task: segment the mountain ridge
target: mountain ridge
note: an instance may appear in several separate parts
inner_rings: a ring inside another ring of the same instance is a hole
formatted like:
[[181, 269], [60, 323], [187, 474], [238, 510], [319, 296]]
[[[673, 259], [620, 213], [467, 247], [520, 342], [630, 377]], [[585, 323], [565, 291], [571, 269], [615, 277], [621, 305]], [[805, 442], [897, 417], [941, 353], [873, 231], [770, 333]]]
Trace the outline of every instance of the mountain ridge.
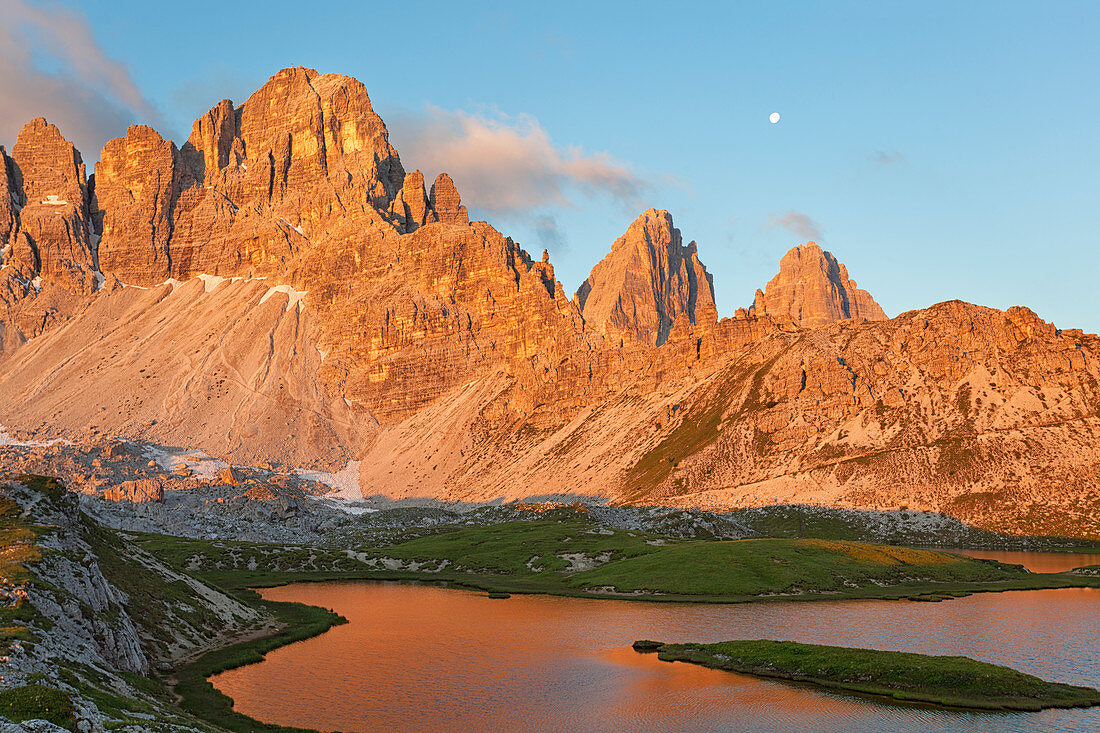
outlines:
[[1058, 330], [1023, 307], [1000, 311], [952, 300], [890, 319], [833, 255], [810, 243], [792, 248], [752, 307], [719, 319], [711, 275], [664, 210], [644, 211], [570, 299], [545, 253], [539, 261], [486, 222], [471, 222], [454, 182], [442, 172], [427, 192], [421, 171], [406, 172], [360, 81], [297, 67], [280, 71], [239, 107], [224, 99], [197, 120], [182, 149], [142, 125], [107, 143], [93, 176], [82, 183], [80, 154], [49, 123], [34, 121], [4, 164], [0, 188], [0, 392], [0, 422], [12, 429], [67, 436], [92, 429], [135, 439], [196, 447], [233, 461], [337, 468], [358, 460], [362, 493], [480, 501], [569, 494], [606, 500], [727, 507], [786, 501], [877, 507], [903, 505], [943, 509], [979, 519], [992, 501], [1014, 522], [1024, 522], [1036, 500], [1079, 508], [1097, 500], [1088, 476], [1098, 472], [1100, 340], [1077, 330]]

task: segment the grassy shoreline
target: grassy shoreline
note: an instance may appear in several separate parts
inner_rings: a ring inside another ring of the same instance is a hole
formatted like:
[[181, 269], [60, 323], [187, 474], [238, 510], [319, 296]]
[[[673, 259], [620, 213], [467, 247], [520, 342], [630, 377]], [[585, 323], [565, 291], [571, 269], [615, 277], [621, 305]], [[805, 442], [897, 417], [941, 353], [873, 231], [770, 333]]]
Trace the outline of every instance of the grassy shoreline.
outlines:
[[722, 642], [711, 644], [671, 644], [643, 640], [634, 642], [635, 651], [656, 652], [662, 661], [680, 661], [743, 674], [808, 684], [834, 691], [888, 698], [892, 701], [929, 704], [944, 707], [977, 710], [1003, 710], [1032, 712], [1048, 708], [1090, 707], [1100, 705], [1100, 691], [1090, 688], [1054, 683], [1005, 667], [958, 656], [943, 656], [764, 640]]
[[330, 610], [299, 603], [268, 601], [252, 590], [238, 590], [233, 594], [251, 605], [262, 606], [272, 613], [281, 627], [267, 634], [212, 650], [176, 670], [173, 679], [166, 681], [180, 699], [180, 707], [199, 718], [223, 729], [243, 733], [258, 731], [266, 733], [318, 733], [315, 729], [298, 728], [265, 723], [238, 712], [233, 707], [233, 700], [215, 687], [208, 679], [214, 675], [251, 664], [262, 662], [267, 652], [320, 635], [334, 626], [348, 623], [345, 618]]

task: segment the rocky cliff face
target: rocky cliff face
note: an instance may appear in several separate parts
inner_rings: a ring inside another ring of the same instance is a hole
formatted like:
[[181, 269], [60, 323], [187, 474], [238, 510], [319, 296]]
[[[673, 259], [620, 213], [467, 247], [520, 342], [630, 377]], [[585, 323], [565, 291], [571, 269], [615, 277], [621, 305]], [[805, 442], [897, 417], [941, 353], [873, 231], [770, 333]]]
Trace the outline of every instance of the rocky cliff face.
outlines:
[[781, 260], [779, 273], [768, 283], [764, 291], [758, 290], [750, 314], [769, 316], [777, 321], [792, 322], [803, 328], [814, 328], [850, 318], [869, 320], [886, 320], [886, 315], [868, 292], [857, 288], [855, 281], [849, 278], [845, 265], [839, 263], [831, 252], [824, 251], [813, 241], [789, 250]]
[[10, 244], [9, 239], [18, 226], [18, 212], [22, 205], [21, 195], [16, 185], [14, 163], [7, 154], [3, 146], [0, 146], [0, 251], [0, 264], [4, 263], [10, 253]]
[[283, 69], [239, 107], [224, 99], [193, 124], [192, 135], [180, 151], [149, 128], [132, 126], [125, 137], [109, 142], [97, 167], [95, 212], [102, 237], [103, 265], [125, 282], [148, 286], [172, 277], [185, 280], [199, 273], [226, 275], [263, 274], [285, 276], [293, 272], [308, 242], [334, 234], [382, 227], [405, 178], [397, 153], [389, 144], [386, 128], [371, 106], [365, 87], [355, 79], [299, 68]]
[[126, 137], [108, 141], [96, 166], [96, 188], [92, 205], [100, 238], [98, 252], [100, 267], [128, 284], [148, 285], [163, 282], [171, 272], [169, 246], [173, 231], [173, 210], [183, 182], [190, 174], [181, 161], [179, 152], [171, 141], [165, 141], [153, 128], [135, 124], [128, 129]]
[[224, 99], [194, 123], [190, 139], [179, 149], [149, 127], [135, 126], [105, 146], [92, 184], [84, 182], [79, 154], [44, 120], [30, 122], [0, 175], [0, 234], [6, 237], [0, 280], [0, 394], [0, 424], [62, 436], [84, 430], [202, 449], [236, 463], [339, 468], [357, 459], [365, 493], [475, 500], [569, 494], [688, 505], [731, 506], [783, 500], [861, 506], [928, 506], [979, 518], [993, 495], [1011, 521], [1024, 521], [1030, 501], [1089, 503], [1100, 450], [1100, 341], [1077, 331], [1059, 331], [1025, 309], [997, 311], [960, 303], [942, 304], [890, 320], [833, 255], [810, 243], [790, 250], [752, 308], [718, 320], [710, 275], [665, 211], [649, 209], [630, 225], [570, 301], [545, 253], [540, 260], [485, 222], [471, 222], [454, 181], [441, 173], [427, 191], [420, 170], [406, 174], [361, 83], [347, 77], [287, 68], [238, 107]]
[[12, 154], [15, 187], [23, 204], [19, 211], [19, 232], [13, 246], [13, 256], [38, 273], [56, 276], [75, 266], [89, 269], [93, 263], [93, 256], [89, 241], [87, 184], [84, 165], [79, 152], [61, 134], [57, 127], [49, 124], [41, 117], [28, 123], [20, 132]]
[[614, 340], [625, 340], [659, 346], [668, 340], [670, 330], [677, 319], [685, 319], [691, 324], [712, 323], [718, 319], [714, 303], [712, 278], [700, 261], [695, 241], [685, 246], [669, 212], [650, 208], [635, 220], [624, 235], [613, 243], [611, 253], [594, 266], [589, 276], [576, 292], [576, 299], [587, 324]]
[[[12, 687], [33, 683], [70, 691], [79, 719], [76, 730], [104, 730], [103, 721], [114, 716], [114, 704], [140, 706], [143, 714], [164, 708], [162, 698], [148, 694], [148, 686], [135, 684], [136, 677], [228, 643], [244, 632], [272, 619], [192, 577], [176, 571], [80, 511], [77, 495], [40, 477], [23, 476], [17, 481], [0, 485], [0, 500], [8, 511], [7, 550], [24, 550], [21, 556], [33, 558], [21, 577], [0, 577], [0, 605], [29, 605], [13, 617], [34, 640], [34, 644], [5, 643], [3, 686]], [[20, 532], [9, 529], [12, 516], [22, 525], [34, 527], [31, 553], [16, 544]], [[151, 729], [167, 729], [151, 721]], [[20, 638], [13, 634], [6, 642]]]

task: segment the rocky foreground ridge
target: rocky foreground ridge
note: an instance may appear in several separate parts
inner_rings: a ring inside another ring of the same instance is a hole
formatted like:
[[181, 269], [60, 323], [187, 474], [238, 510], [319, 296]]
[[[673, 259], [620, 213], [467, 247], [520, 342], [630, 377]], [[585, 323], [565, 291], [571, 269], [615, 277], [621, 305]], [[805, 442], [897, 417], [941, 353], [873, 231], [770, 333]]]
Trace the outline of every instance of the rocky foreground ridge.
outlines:
[[1024, 307], [1001, 311], [955, 301], [889, 318], [835, 257], [811, 243], [791, 249], [752, 306], [720, 320], [714, 305], [714, 285], [694, 242], [685, 245], [668, 212], [652, 209], [638, 217], [571, 299], [565, 293], [545, 252], [539, 260], [485, 222], [471, 222], [452, 179], [441, 173], [428, 188], [420, 171], [406, 172], [360, 81], [297, 67], [281, 71], [241, 105], [224, 99], [194, 123], [189, 140], [179, 147], [147, 126], [135, 126], [105, 146], [92, 176], [61, 131], [39, 118], [27, 124], [0, 169], [0, 423], [26, 438], [108, 436], [193, 448], [241, 465], [352, 469], [362, 494], [478, 501], [551, 495], [714, 508], [787, 502], [938, 510], [994, 528], [1022, 531], [1062, 526], [1097, 535], [1100, 440], [1100, 339], [1077, 330], [1059, 330]]

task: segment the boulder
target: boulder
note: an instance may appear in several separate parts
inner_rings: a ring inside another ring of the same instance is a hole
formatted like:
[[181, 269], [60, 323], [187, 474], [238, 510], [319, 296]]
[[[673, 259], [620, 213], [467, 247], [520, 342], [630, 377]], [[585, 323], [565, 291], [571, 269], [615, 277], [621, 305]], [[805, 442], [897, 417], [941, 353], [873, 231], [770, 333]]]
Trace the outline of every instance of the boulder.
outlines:
[[147, 503], [162, 502], [164, 498], [164, 491], [161, 482], [155, 479], [150, 478], [125, 481], [104, 490], [103, 497], [109, 501], [120, 502], [125, 501], [133, 503]]

